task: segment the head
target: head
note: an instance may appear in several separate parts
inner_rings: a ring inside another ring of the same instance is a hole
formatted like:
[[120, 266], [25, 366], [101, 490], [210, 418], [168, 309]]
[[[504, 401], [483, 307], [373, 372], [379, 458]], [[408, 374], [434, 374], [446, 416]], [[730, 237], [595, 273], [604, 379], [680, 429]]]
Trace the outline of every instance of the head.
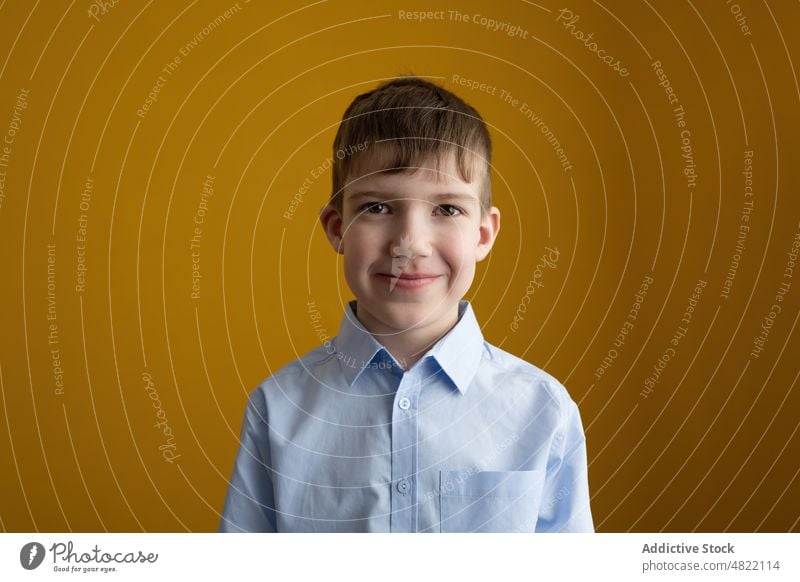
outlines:
[[430, 82], [415, 77], [394, 79], [356, 98], [346, 111], [334, 141], [332, 196], [321, 212], [320, 221], [333, 248], [344, 256], [345, 277], [358, 302], [358, 318], [374, 333], [376, 327], [390, 334], [455, 323], [459, 300], [466, 294], [474, 279], [476, 263], [487, 256], [499, 231], [500, 213], [491, 203], [491, 141], [485, 124], [477, 111], [450, 92]]

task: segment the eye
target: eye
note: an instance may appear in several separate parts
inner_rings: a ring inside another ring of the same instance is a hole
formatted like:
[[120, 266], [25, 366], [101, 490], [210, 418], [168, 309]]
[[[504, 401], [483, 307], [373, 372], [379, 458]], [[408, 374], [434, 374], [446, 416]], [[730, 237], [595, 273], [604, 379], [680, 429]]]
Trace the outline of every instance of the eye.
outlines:
[[[364, 213], [375, 214], [385, 214], [388, 212], [388, 207], [385, 203], [377, 202], [367, 202], [359, 207], [359, 211]], [[385, 209], [387, 212], [384, 212]]]
[[463, 214], [463, 211], [459, 208], [453, 205], [448, 204], [438, 205], [438, 209], [442, 212], [444, 216], [451, 216], [451, 217]]

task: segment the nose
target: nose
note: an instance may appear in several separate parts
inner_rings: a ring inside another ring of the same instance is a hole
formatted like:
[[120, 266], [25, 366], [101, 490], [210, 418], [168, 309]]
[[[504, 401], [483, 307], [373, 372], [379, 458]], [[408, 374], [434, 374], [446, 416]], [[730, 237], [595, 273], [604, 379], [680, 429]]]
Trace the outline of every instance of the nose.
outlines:
[[428, 220], [429, 209], [427, 204], [417, 204], [414, 209], [408, 209], [398, 215], [390, 241], [390, 256], [394, 258], [405, 258], [411, 260], [420, 257], [430, 256], [432, 252], [431, 238], [432, 234], [431, 226]]

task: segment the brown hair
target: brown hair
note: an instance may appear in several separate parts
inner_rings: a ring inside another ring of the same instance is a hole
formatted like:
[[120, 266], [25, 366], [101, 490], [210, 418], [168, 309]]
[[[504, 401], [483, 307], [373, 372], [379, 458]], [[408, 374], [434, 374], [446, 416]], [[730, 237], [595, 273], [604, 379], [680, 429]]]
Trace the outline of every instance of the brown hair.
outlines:
[[491, 208], [491, 139], [484, 121], [476, 110], [453, 93], [431, 82], [412, 76], [398, 78], [385, 82], [372, 91], [357, 96], [344, 113], [333, 144], [333, 187], [330, 204], [342, 211], [342, 192], [349, 178], [357, 174], [359, 165], [365, 158], [380, 155], [386, 172], [413, 172], [414, 168], [429, 160], [438, 165], [444, 157], [454, 152], [459, 175], [465, 182], [472, 181], [474, 172], [484, 172], [480, 200], [483, 212]]

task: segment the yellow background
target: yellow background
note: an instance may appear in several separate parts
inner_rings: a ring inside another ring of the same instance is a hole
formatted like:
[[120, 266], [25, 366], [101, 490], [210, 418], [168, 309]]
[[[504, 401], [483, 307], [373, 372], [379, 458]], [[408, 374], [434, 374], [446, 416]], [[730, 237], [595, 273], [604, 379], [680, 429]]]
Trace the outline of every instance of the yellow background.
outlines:
[[[487, 340], [544, 368], [564, 383], [580, 407], [587, 437], [593, 512], [597, 531], [800, 531], [798, 342], [796, 335], [800, 271], [784, 274], [798, 229], [799, 4], [795, 2], [499, 2], [117, 2], [32, 2], [6, 1], [0, 10], [0, 140], [13, 133], [0, 203], [0, 395], [0, 526], [5, 531], [213, 531], [217, 527], [247, 395], [265, 376], [320, 344], [306, 305], [315, 302], [328, 335], [335, 336], [349, 293], [339, 263], [314, 219], [330, 192], [330, 171], [315, 179], [311, 172], [327, 160], [338, 121], [351, 99], [387, 78], [410, 72], [436, 80], [471, 102], [489, 122], [494, 141], [494, 193], [503, 217], [500, 238], [469, 293]], [[659, 60], [685, 113], [697, 178], [693, 188], [686, 181], [680, 129], [652, 64]], [[670, 344], [698, 279], [706, 282], [686, 333], [646, 399], [645, 381]], [[750, 226], [727, 300], [720, 295], [736, 251], [745, 199], [744, 151], [753, 151]], [[201, 296], [192, 299], [192, 237], [204, 180], [214, 177], [197, 251]], [[545, 247], [559, 249], [557, 266], [546, 269], [516, 332], [510, 327]], [[613, 343], [646, 276], [653, 279], [635, 324], [619, 349]], [[790, 283], [759, 357], [750, 355], [782, 281]], [[623, 78], [572, 33], [579, 30], [631, 72]], [[76, 290], [81, 213], [86, 215], [85, 290]], [[155, 394], [173, 434], [173, 462], [162, 455], [165, 438], [150, 394]], [[400, 17], [400, 11], [445, 10], [445, 19], [420, 22]], [[52, 278], [55, 320], [48, 319], [48, 245], [55, 245]], [[482, 16], [519, 28], [515, 37], [483, 25]], [[457, 85], [453, 75], [498, 88], [494, 93]], [[53, 347], [63, 371], [63, 392], [55, 386]], [[88, 210], [79, 207], [87, 178], [94, 180]], [[137, 115], [162, 75], [161, 87], [150, 109]], [[599, 379], [595, 373], [612, 348], [617, 356]], [[572, 167], [560, 164], [551, 139], [557, 139]], [[306, 179], [311, 181], [292, 214], [285, 215]], [[569, 29], [558, 11], [566, 7], [578, 18]], [[524, 113], [527, 109], [541, 117], [551, 136]], [[178, 56], [182, 61], [168, 74], [162, 70]], [[27, 89], [24, 110], [16, 98]], [[449, 17], [457, 9], [468, 21]]]

